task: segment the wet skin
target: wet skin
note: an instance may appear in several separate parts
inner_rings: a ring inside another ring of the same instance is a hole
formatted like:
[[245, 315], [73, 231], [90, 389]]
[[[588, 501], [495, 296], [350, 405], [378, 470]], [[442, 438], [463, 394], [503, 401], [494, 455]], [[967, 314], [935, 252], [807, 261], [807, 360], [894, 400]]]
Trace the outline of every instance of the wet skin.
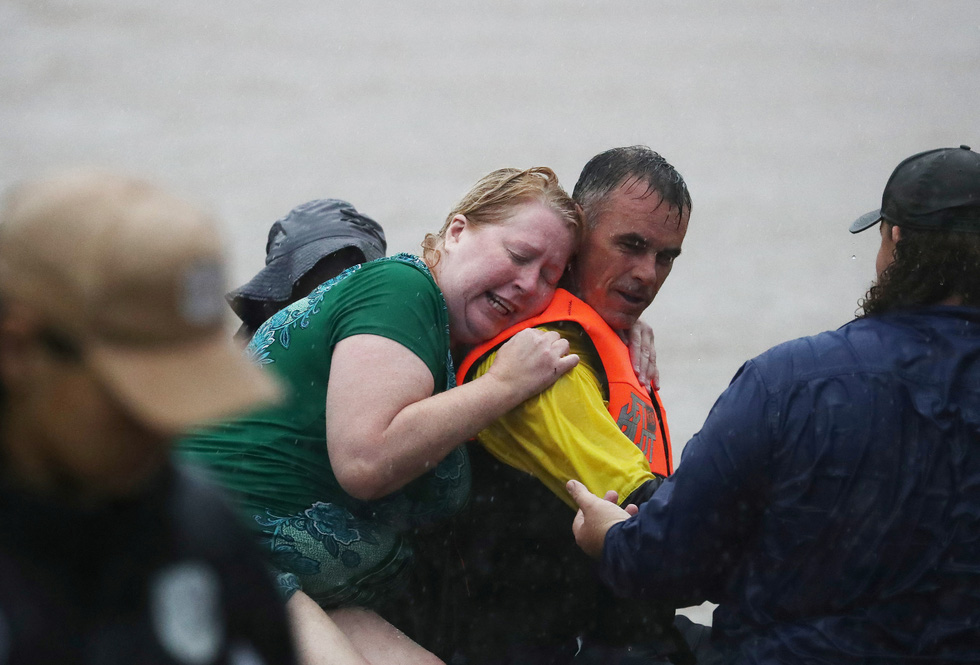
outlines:
[[585, 239], [574, 264], [574, 281], [577, 294], [594, 309], [616, 331], [627, 331], [651, 303], [671, 271], [675, 258], [679, 256], [688, 225], [689, 211], [680, 212], [663, 201], [660, 194], [633, 180], [627, 180], [609, 194], [595, 215], [596, 227], [587, 230]]
[[537, 202], [518, 204], [511, 215], [500, 223], [475, 226], [462, 215], [456, 216], [447, 230], [441, 257], [434, 270], [437, 282], [445, 297], [450, 319], [450, 334], [454, 347], [476, 344], [491, 338], [506, 328], [542, 311], [550, 301], [573, 248], [573, 234], [562, 219], [552, 210]]

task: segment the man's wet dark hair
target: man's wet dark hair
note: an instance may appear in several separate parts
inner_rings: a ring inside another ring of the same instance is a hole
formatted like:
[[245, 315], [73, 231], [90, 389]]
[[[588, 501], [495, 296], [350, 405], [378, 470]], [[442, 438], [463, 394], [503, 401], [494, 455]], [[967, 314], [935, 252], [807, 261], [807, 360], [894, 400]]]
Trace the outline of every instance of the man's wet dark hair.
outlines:
[[660, 155], [646, 146], [638, 145], [610, 149], [595, 156], [585, 165], [574, 188], [573, 198], [585, 211], [588, 225], [594, 228], [598, 210], [606, 196], [626, 181], [632, 179], [645, 184], [649, 190], [655, 191], [672, 207], [676, 207], [680, 213], [690, 212], [692, 205], [691, 197], [683, 177]]
[[901, 238], [896, 245], [893, 263], [887, 267], [859, 304], [863, 311], [862, 316], [874, 315], [898, 309], [937, 304], [953, 296], [959, 296], [964, 306], [980, 307], [980, 233], [915, 229], [902, 226]]

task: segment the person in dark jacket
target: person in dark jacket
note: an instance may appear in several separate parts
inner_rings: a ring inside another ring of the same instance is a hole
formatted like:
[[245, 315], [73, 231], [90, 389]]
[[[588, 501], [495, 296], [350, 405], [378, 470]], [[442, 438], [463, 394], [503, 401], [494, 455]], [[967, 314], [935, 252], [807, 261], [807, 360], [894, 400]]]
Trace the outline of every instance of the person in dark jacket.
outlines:
[[0, 663], [15, 665], [43, 664], [240, 665], [245, 663], [291, 665], [296, 659], [286, 612], [258, 549], [216, 489], [171, 462], [171, 441], [186, 425], [248, 409], [277, 395], [272, 381], [247, 361], [226, 334], [222, 248], [211, 221], [193, 207], [139, 180], [83, 170], [21, 185], [9, 194], [0, 225], [0, 546]]
[[980, 663], [980, 356], [980, 155], [964, 146], [918, 153], [900, 163], [885, 186], [881, 208], [858, 219], [850, 229], [856, 233], [877, 224], [881, 235], [876, 281], [862, 302], [863, 315], [838, 330], [781, 344], [745, 364], [711, 410], [702, 430], [689, 443], [677, 470], [645, 505], [624, 510], [591, 494], [573, 480], [567, 487], [581, 507], [572, 526], [581, 548], [600, 559], [600, 577], [620, 595], [671, 597], [678, 607], [709, 600], [720, 604], [714, 614], [712, 641], [719, 663]]

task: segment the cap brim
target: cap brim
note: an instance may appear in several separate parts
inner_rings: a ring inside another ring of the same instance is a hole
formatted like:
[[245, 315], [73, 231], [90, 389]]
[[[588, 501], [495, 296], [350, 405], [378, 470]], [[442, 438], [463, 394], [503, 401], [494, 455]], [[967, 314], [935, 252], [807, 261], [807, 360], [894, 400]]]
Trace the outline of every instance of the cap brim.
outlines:
[[850, 233], [858, 233], [865, 230], [878, 223], [882, 219], [880, 208], [863, 215], [853, 222], [849, 228]]
[[270, 262], [247, 283], [227, 294], [227, 299], [244, 298], [266, 302], [283, 302], [290, 299], [294, 284], [307, 274], [319, 261], [338, 251], [348, 247], [356, 247], [365, 257], [365, 261], [373, 260], [383, 255], [378, 253], [377, 248], [358, 237], [335, 236], [311, 242], [293, 251]]
[[288, 300], [291, 295], [293, 285], [299, 276], [294, 273], [289, 261], [280, 258], [268, 264], [261, 270], [248, 282], [226, 295], [226, 299], [245, 298], [267, 302], [279, 302]]
[[91, 363], [123, 405], [129, 408], [136, 419], [162, 431], [178, 433], [193, 425], [238, 414], [263, 404], [275, 401], [281, 395], [278, 386], [271, 376], [249, 361], [241, 348], [235, 345], [226, 331], [222, 330], [203, 340], [156, 349], [124, 347], [98, 344], [91, 347]]

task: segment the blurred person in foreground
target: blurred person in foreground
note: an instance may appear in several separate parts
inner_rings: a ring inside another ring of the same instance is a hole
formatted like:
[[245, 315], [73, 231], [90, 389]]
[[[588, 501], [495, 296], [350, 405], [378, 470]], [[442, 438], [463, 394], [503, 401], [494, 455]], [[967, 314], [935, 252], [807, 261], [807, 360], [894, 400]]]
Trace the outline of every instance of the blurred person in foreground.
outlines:
[[357, 210], [348, 202], [338, 199], [317, 199], [301, 204], [273, 223], [267, 238], [265, 266], [248, 282], [226, 295], [232, 309], [243, 322], [235, 336], [247, 344], [261, 324], [286, 306], [307, 295], [316, 287], [355, 265], [383, 257], [386, 251], [385, 233], [377, 222]]
[[551, 384], [578, 361], [558, 334], [531, 330], [502, 349], [495, 366], [480, 380], [456, 388], [453, 355], [544, 309], [552, 297], [577, 240], [580, 214], [549, 168], [524, 169], [498, 169], [480, 180], [449, 213], [439, 233], [425, 237], [423, 257], [402, 254], [362, 264], [319, 286], [266, 321], [252, 339], [248, 351], [286, 384], [283, 404], [195, 432], [180, 444], [186, 458], [203, 465], [239, 499], [239, 509], [271, 553], [287, 608], [296, 623], [302, 659], [307, 663], [332, 662], [334, 651], [343, 646], [359, 663], [433, 663], [438, 661], [373, 611], [404, 586], [414, 561], [412, 532], [452, 516], [465, 502], [470, 486], [469, 460], [461, 445], [494, 419]]
[[625, 502], [640, 503], [673, 471], [669, 432], [657, 390], [630, 359], [629, 342], [640, 316], [658, 294], [682, 248], [691, 210], [691, 198], [683, 178], [663, 157], [643, 145], [610, 149], [593, 157], [584, 167], [572, 196], [583, 207], [586, 223], [580, 250], [571, 262], [568, 275], [546, 311], [473, 348], [460, 366], [459, 379], [473, 380], [489, 370], [500, 344], [524, 328], [533, 327], [561, 333], [581, 362], [547, 390], [512, 409], [481, 432], [471, 448], [474, 484], [470, 506], [454, 523], [452, 539], [465, 564], [460, 570], [451, 559], [440, 568], [452, 572], [455, 602], [447, 603], [439, 622], [455, 626], [447, 638], [469, 665], [656, 662], [691, 659], [686, 644], [673, 626], [674, 606], [657, 602], [623, 603], [607, 592], [595, 574], [593, 562], [577, 548], [566, 523], [575, 510], [563, 484], [574, 477], [596, 492], [615, 491]]
[[619, 595], [671, 597], [681, 606], [708, 600], [716, 602], [712, 638], [717, 663], [975, 663], [980, 661], [980, 367], [980, 155], [964, 146], [918, 153], [898, 164], [884, 188], [881, 208], [858, 219], [850, 228], [855, 233], [877, 225], [880, 235], [876, 281], [862, 302], [863, 315], [835, 331], [784, 343], [746, 363], [716, 403], [701, 430], [686, 447], [682, 464], [649, 501], [626, 511], [589, 493], [580, 483], [569, 481], [569, 490], [581, 507], [572, 527], [583, 550], [600, 558], [600, 575]]
[[198, 663], [294, 663], [293, 649], [285, 612], [257, 548], [215, 491], [172, 464], [170, 454], [173, 437], [190, 424], [241, 411], [276, 396], [272, 383], [245, 360], [226, 335], [223, 296], [224, 258], [212, 222], [196, 209], [142, 182], [93, 171], [76, 171], [16, 187], [7, 198], [0, 223], [0, 516], [0, 663], [140, 663], [144, 665]]

